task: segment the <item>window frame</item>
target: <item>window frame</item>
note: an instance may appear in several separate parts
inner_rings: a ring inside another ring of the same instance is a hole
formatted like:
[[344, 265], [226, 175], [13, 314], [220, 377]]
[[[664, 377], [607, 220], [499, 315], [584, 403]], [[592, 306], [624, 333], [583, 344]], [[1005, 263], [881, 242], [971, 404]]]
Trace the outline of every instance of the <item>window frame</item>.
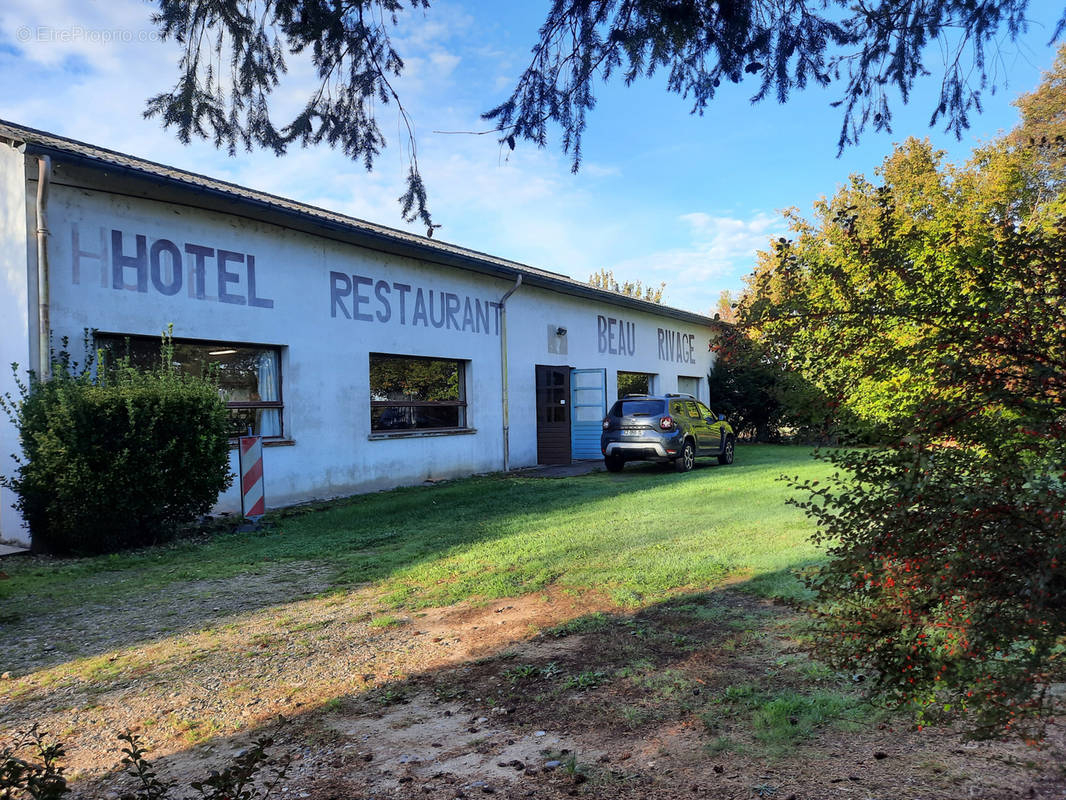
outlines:
[[[284, 383], [283, 352], [286, 348], [282, 345], [250, 342], [225, 341], [195, 338], [173, 337], [172, 342], [177, 345], [189, 345], [215, 349], [236, 348], [270, 350], [276, 354], [277, 362], [277, 385], [278, 401], [226, 401], [227, 410], [261, 409], [278, 411], [278, 421], [279, 433], [274, 435], [255, 434], [261, 436], [265, 444], [278, 443], [287, 443], [291, 441], [286, 432], [286, 416], [284, 412]], [[99, 350], [99, 338], [117, 339], [121, 343], [127, 340], [131, 342], [150, 342], [161, 346], [161, 337], [143, 334], [133, 334], [99, 330], [93, 330], [94, 349]], [[231, 444], [237, 443], [239, 435], [229, 436]]]
[[[441, 356], [416, 355], [400, 353], [368, 352], [368, 378], [370, 423], [369, 438], [378, 439], [449, 434], [474, 433], [475, 429], [470, 425], [468, 380], [470, 359]], [[417, 361], [444, 362], [455, 363], [458, 373], [459, 400], [374, 400], [370, 376], [372, 361], [376, 357]], [[458, 408], [459, 426], [419, 427], [393, 429], [387, 428], [375, 428], [374, 410], [389, 408]]]

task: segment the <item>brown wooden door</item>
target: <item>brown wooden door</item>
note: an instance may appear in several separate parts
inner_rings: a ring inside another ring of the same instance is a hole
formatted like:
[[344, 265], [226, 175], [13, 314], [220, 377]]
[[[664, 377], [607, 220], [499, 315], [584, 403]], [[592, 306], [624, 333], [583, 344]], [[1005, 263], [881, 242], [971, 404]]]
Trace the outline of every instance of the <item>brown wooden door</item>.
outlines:
[[539, 464], [567, 464], [571, 462], [570, 389], [570, 368], [566, 365], [561, 367], [536, 365], [537, 439], [537, 459]]

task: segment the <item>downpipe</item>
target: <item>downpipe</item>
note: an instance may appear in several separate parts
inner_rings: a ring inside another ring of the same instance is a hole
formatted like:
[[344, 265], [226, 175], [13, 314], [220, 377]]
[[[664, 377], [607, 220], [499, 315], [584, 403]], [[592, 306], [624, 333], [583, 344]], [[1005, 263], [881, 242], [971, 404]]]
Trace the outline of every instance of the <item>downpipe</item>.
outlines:
[[38, 315], [37, 322], [38, 332], [38, 356], [37, 375], [39, 380], [46, 381], [51, 379], [50, 294], [49, 267], [47, 241], [49, 234], [46, 213], [52, 166], [51, 158], [46, 155], [38, 156], [38, 178], [36, 200], [37, 287]]
[[502, 420], [503, 460], [503, 471], [507, 472], [510, 468], [509, 447], [509, 393], [507, 331], [506, 318], [506, 303], [511, 296], [522, 284], [522, 275], [519, 274], [513, 287], [499, 300], [500, 310], [501, 374]]

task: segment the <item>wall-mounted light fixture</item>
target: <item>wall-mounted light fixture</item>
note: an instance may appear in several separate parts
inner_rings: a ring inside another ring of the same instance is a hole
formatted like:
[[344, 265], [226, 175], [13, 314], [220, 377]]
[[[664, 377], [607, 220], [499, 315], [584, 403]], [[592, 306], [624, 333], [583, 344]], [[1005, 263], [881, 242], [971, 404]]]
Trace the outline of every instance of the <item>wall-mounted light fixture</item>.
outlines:
[[565, 336], [567, 333], [567, 329], [564, 327], [557, 327], [556, 331], [556, 335], [559, 336]]

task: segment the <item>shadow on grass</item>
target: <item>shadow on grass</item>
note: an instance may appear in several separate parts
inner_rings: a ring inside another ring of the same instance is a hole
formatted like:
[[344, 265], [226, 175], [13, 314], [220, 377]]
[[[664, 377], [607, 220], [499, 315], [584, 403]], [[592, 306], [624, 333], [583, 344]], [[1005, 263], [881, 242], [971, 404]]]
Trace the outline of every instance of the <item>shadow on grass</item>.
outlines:
[[[553, 587], [563, 574], [578, 589], [597, 588], [620, 570], [618, 593], [628, 592], [626, 581], [646, 583], [654, 591], [687, 585], [713, 585], [726, 577], [732, 568], [714, 552], [699, 551], [701, 530], [689, 530], [691, 554], [663, 552], [660, 544], [676, 527], [698, 525], [728, 533], [736, 513], [765, 513], [773, 526], [776, 513], [802, 518], [793, 508], [783, 513], [784, 488], [774, 482], [780, 473], [810, 470], [812, 462], [806, 449], [763, 447], [740, 450], [743, 459], [731, 467], [704, 465], [687, 475], [674, 475], [649, 464], [632, 465], [621, 475], [600, 473], [565, 479], [495, 477], [466, 479], [429, 487], [406, 488], [273, 514], [266, 532], [221, 535], [92, 559], [36, 560], [11, 566], [9, 579], [0, 581], [0, 618], [4, 619], [0, 666], [19, 675], [230, 622], [235, 616], [365, 585], [383, 583], [386, 605], [449, 604], [469, 596], [502, 597]], [[631, 562], [612, 564], [622, 532], [633, 537]], [[599, 572], [573, 573], [584, 559], [604, 563]], [[641, 560], [662, 570], [648, 579]], [[633, 604], [640, 605], [642, 584], [631, 595]]]

